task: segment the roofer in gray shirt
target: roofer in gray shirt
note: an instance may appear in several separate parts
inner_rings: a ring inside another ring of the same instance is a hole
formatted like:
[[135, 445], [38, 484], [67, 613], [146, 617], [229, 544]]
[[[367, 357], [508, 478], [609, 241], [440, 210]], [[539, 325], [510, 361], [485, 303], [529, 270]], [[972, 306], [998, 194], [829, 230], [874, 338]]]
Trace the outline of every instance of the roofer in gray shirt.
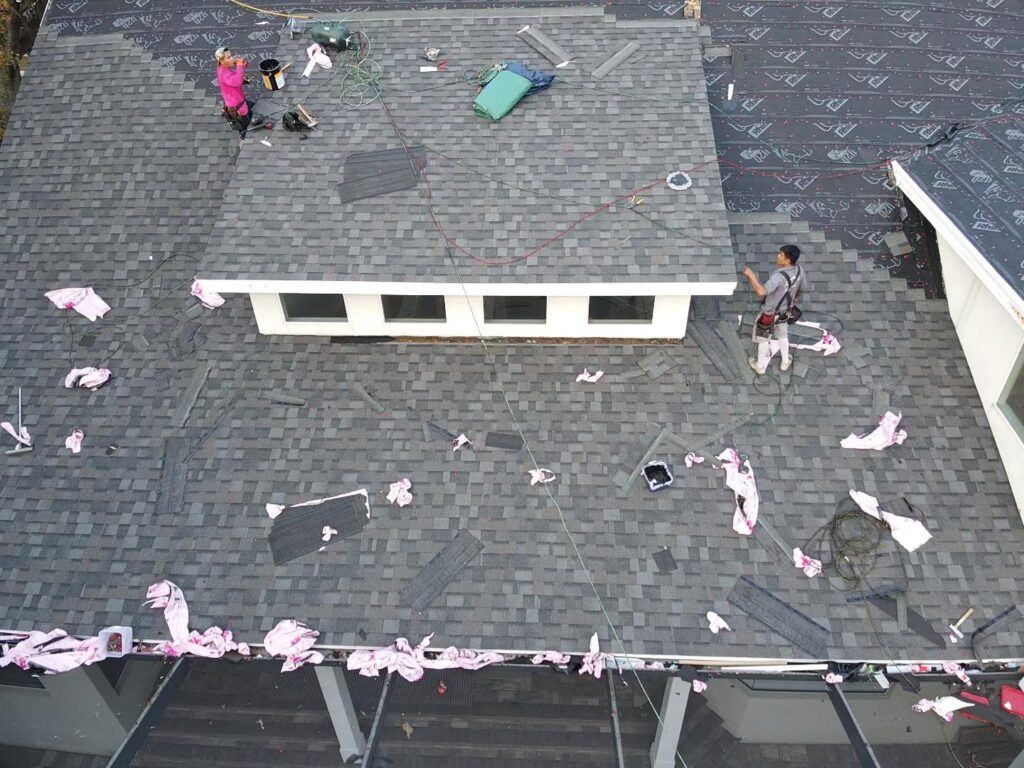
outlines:
[[800, 317], [800, 310], [795, 306], [806, 285], [806, 280], [801, 267], [797, 265], [801, 250], [795, 245], [782, 245], [775, 260], [780, 268], [774, 271], [763, 285], [751, 267], [747, 266], [742, 273], [748, 279], [753, 290], [761, 299], [761, 308], [754, 326], [754, 337], [758, 344], [758, 356], [747, 361], [756, 374], [763, 375], [771, 358], [770, 343], [772, 339], [778, 340], [781, 356], [781, 371], [790, 370], [791, 360], [787, 325]]

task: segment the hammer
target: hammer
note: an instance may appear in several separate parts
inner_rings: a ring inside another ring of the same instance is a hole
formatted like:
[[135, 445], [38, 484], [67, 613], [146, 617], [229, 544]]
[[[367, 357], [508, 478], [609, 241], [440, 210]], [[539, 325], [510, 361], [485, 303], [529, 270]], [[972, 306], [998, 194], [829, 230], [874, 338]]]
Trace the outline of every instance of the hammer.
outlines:
[[948, 625], [950, 630], [949, 639], [951, 643], [955, 644], [964, 637], [964, 633], [959, 628], [974, 612], [974, 608], [968, 608], [962, 616], [953, 624]]

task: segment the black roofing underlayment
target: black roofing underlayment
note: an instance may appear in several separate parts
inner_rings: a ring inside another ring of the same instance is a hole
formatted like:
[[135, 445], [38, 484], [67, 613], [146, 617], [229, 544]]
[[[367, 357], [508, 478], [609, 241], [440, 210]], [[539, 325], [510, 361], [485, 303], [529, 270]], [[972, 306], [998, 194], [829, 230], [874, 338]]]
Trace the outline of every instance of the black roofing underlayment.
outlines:
[[[312, 505], [287, 507], [274, 519], [269, 538], [269, 542], [275, 566], [283, 564], [325, 547], [330, 547], [332, 542], [353, 536], [361, 532], [367, 521], [366, 508], [366, 499], [361, 493]], [[323, 526], [329, 526], [338, 532], [330, 542], [324, 543], [322, 536]]]

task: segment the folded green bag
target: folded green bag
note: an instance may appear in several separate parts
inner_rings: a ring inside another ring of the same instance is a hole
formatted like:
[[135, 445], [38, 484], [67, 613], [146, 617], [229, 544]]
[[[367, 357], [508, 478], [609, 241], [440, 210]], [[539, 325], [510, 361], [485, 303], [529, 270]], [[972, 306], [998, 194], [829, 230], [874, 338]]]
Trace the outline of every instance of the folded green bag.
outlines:
[[494, 77], [477, 96], [474, 102], [474, 108], [477, 114], [498, 121], [510, 112], [532, 87], [530, 80], [507, 70], [503, 70]]

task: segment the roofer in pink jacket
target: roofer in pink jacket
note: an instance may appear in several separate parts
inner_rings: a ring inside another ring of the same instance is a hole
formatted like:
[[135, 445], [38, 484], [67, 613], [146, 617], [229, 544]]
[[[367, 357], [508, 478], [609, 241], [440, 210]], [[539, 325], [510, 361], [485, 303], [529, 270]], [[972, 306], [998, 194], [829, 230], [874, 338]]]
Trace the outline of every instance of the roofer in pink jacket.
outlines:
[[253, 113], [254, 103], [246, 98], [244, 87], [249, 81], [244, 71], [248, 63], [244, 58], [234, 56], [231, 50], [223, 47], [214, 52], [217, 62], [217, 78], [224, 103], [224, 114], [239, 131], [240, 138], [244, 139], [248, 128], [255, 116], [256, 125], [271, 128], [272, 124], [264, 117]]

